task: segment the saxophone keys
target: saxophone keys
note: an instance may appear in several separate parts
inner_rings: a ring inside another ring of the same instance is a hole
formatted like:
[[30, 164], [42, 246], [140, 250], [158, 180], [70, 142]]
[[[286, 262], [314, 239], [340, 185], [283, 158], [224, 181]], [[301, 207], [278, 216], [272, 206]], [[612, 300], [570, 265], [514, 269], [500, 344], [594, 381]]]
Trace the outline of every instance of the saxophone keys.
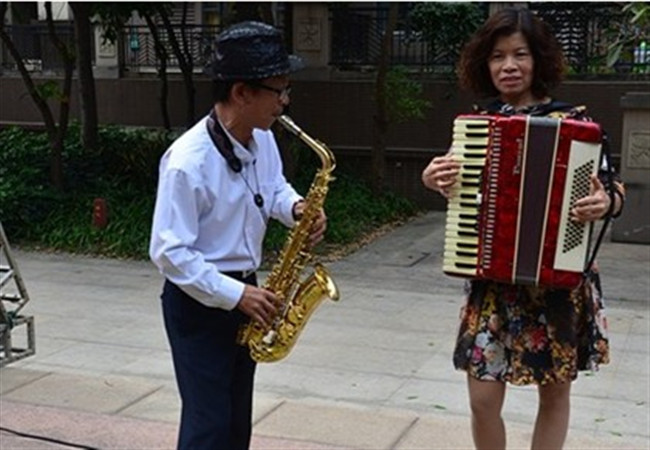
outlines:
[[295, 305], [288, 311], [287, 318], [290, 323], [294, 324], [301, 323], [304, 318], [305, 318], [304, 309]]
[[277, 337], [277, 332], [273, 330], [271, 330], [266, 333], [262, 339], [262, 342], [266, 345], [273, 345]]

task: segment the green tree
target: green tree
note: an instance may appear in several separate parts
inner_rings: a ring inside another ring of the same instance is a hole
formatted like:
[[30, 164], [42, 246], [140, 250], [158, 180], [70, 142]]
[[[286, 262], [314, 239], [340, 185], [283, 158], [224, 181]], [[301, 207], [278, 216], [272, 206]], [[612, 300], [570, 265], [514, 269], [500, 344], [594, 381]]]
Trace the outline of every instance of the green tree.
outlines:
[[384, 190], [385, 186], [386, 137], [391, 124], [402, 122], [415, 118], [423, 118], [425, 108], [430, 107], [430, 103], [422, 98], [422, 85], [418, 82], [410, 79], [407, 70], [403, 67], [391, 67], [392, 47], [393, 36], [398, 22], [399, 2], [392, 2], [389, 7], [386, 27], [383, 34], [375, 81], [375, 112], [373, 116], [373, 126], [371, 164], [371, 186], [374, 193], [379, 194]]
[[[607, 61], [607, 67], [613, 67], [623, 56], [624, 50], [632, 48], [638, 51], [645, 46], [650, 46], [650, 5], [644, 2], [631, 2], [622, 6], [622, 11], [627, 20], [627, 24], [617, 28], [614, 32], [613, 42], [608, 46]], [[645, 64], [650, 64], [647, 60], [647, 52], [644, 56]], [[634, 51], [632, 51], [632, 58], [634, 62], [639, 62], [634, 60]]]
[[392, 41], [397, 22], [398, 14], [398, 2], [392, 2], [389, 7], [387, 23], [382, 40], [376, 75], [375, 88], [375, 100], [376, 108], [373, 117], [373, 138], [371, 160], [371, 186], [374, 193], [378, 195], [384, 188], [385, 169], [386, 137], [390, 123], [389, 114], [389, 109], [387, 91], [387, 77], [390, 66], [390, 62], [392, 54]]
[[464, 44], [468, 38], [485, 20], [485, 15], [479, 4], [472, 2], [420, 2], [409, 12], [409, 17], [413, 25], [413, 29], [422, 33], [429, 46], [430, 61], [434, 64], [442, 62], [456, 61]]
[[[63, 84], [62, 88], [56, 80], [50, 80], [37, 84], [32, 78], [25, 65], [22, 57], [4, 26], [4, 20], [9, 2], [0, 2], [0, 38], [4, 43], [14, 61], [26, 87], [28, 92], [42, 116], [48, 137], [50, 148], [50, 181], [53, 187], [60, 191], [64, 188], [62, 154], [66, 132], [68, 127], [70, 110], [70, 98], [75, 59], [75, 52], [57, 35], [53, 19], [51, 2], [45, 2], [46, 22], [50, 39], [63, 62], [64, 70]], [[53, 99], [59, 101], [58, 123], [47, 101]]]

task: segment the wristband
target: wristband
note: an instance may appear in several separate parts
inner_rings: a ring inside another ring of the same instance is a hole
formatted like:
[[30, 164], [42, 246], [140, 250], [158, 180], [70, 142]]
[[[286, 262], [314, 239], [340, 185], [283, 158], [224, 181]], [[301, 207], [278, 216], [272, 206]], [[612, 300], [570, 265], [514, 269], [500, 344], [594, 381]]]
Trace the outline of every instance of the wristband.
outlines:
[[295, 222], [299, 221], [302, 217], [302, 214], [296, 214], [296, 206], [300, 203], [304, 203], [304, 200], [299, 200], [293, 205], [292, 210], [292, 216]]
[[610, 204], [608, 209], [604, 215], [602, 216], [603, 220], [605, 218], [611, 217], [613, 216], [613, 212], [615, 208], [615, 190], [613, 190], [608, 192], [608, 195], [610, 200]]
[[614, 189], [612, 197], [614, 200], [616, 196], [618, 196], [620, 200], [620, 207], [617, 213], [613, 215], [613, 208], [611, 208], [612, 212], [612, 218], [618, 218], [622, 213], [625, 202], [625, 196], [618, 189]]

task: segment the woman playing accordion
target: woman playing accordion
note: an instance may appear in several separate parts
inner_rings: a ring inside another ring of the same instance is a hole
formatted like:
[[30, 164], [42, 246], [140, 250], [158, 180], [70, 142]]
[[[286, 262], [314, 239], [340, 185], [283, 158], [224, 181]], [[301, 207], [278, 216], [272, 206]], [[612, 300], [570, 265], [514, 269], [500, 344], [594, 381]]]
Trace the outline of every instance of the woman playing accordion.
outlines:
[[[506, 434], [501, 412], [505, 396], [506, 383], [517, 385], [536, 384], [539, 392], [539, 408], [532, 439], [532, 448], [562, 448], [568, 430], [570, 386], [580, 370], [593, 370], [609, 361], [607, 326], [599, 277], [595, 263], [586, 269], [583, 281], [576, 288], [561, 288], [475, 278], [466, 283], [466, 301], [462, 309], [460, 325], [453, 359], [455, 367], [467, 373], [474, 442], [477, 448], [505, 449]], [[518, 116], [541, 117], [589, 121], [586, 110], [551, 98], [549, 90], [560, 83], [565, 70], [562, 52], [549, 27], [528, 10], [509, 8], [492, 15], [467, 44], [462, 53], [459, 65], [460, 85], [481, 96], [496, 98], [486, 106], [473, 108], [472, 114], [509, 117]], [[624, 186], [612, 170], [610, 161], [605, 156], [589, 182], [587, 194], [575, 200], [570, 210], [570, 221], [589, 223], [620, 215], [624, 201]], [[449, 199], [458, 180], [462, 164], [450, 153], [433, 159], [421, 174], [424, 185]]]

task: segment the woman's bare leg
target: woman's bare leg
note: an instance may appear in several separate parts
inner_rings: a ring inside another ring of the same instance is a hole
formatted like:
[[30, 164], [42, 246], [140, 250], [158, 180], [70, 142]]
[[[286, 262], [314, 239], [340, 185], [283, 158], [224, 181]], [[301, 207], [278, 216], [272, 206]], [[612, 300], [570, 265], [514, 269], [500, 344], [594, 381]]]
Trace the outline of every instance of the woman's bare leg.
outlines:
[[552, 384], [538, 387], [539, 399], [539, 404], [531, 448], [533, 450], [558, 450], [563, 447], [567, 434], [568, 430], [570, 410], [570, 394], [571, 382]]
[[477, 450], [504, 450], [506, 446], [506, 437], [505, 426], [501, 414], [505, 396], [505, 383], [496, 381], [480, 381], [473, 377], [468, 375], [468, 387], [472, 417], [472, 432], [475, 446]]

